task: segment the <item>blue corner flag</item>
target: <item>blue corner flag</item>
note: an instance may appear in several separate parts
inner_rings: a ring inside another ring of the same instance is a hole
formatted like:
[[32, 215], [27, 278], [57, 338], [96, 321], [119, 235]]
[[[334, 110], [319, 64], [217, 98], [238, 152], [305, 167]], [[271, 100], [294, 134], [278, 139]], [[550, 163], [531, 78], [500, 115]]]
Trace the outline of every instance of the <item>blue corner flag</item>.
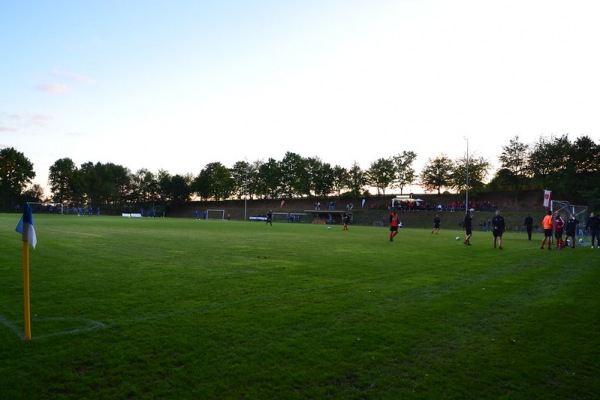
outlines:
[[15, 230], [18, 233], [22, 234], [22, 241], [28, 241], [35, 250], [37, 242], [36, 232], [35, 232], [33, 219], [32, 212], [30, 206], [26, 203], [24, 208], [23, 215], [20, 220]]

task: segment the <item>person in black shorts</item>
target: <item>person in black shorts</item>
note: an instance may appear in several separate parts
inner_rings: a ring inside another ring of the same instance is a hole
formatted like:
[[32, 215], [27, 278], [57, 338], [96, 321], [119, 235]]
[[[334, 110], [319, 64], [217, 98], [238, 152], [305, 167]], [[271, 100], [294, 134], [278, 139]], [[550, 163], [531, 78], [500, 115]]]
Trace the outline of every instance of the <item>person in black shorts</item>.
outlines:
[[436, 233], [434, 234], [438, 234], [440, 227], [441, 220], [440, 219], [439, 215], [436, 215], [433, 220], [434, 226], [433, 231], [432, 229], [431, 234]]
[[267, 217], [266, 224], [270, 224], [272, 227], [272, 220], [273, 214], [271, 210], [269, 210], [266, 215]]
[[470, 239], [472, 235], [472, 213], [475, 209], [472, 209], [468, 210], [464, 218], [463, 225], [465, 229], [466, 237], [464, 244], [469, 246], [471, 245], [470, 240]]
[[528, 240], [532, 241], [531, 240], [532, 236], [533, 223], [533, 219], [529, 213], [525, 219], [524, 224], [528, 236]]
[[505, 229], [505, 221], [499, 210], [496, 210], [495, 215], [491, 220], [493, 231], [494, 242], [493, 243], [495, 249], [498, 241], [499, 249], [502, 250], [503, 248], [503, 244], [502, 239], [503, 233]]

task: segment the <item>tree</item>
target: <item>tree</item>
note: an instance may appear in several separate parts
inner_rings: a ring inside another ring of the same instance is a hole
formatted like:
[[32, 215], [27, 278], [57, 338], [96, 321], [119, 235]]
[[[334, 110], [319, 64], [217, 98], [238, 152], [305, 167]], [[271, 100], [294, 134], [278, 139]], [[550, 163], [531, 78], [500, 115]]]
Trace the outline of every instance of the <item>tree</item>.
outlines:
[[39, 184], [33, 184], [28, 187], [22, 194], [22, 195], [24, 202], [41, 202], [44, 194], [44, 192], [42, 188]]
[[330, 164], [324, 163], [317, 157], [307, 159], [307, 170], [310, 182], [310, 190], [317, 196], [321, 196], [325, 197], [329, 195], [333, 192], [334, 182], [334, 171]]
[[430, 158], [422, 170], [420, 176], [421, 185], [425, 188], [426, 191], [437, 191], [437, 195], [441, 194], [441, 189], [445, 187], [451, 187], [452, 182], [450, 178], [454, 168], [452, 160], [444, 154], [442, 154], [433, 159]]
[[510, 140], [510, 144], [506, 146], [502, 146], [502, 151], [499, 157], [499, 161], [501, 162], [501, 168], [506, 170], [511, 173], [508, 177], [513, 190], [517, 193], [521, 191], [525, 180], [527, 179], [529, 171], [528, 164], [529, 163], [528, 154], [529, 146], [519, 141], [519, 137], [517, 136]]
[[348, 171], [348, 177], [347, 186], [352, 196], [356, 197], [360, 197], [364, 188], [367, 183], [367, 179], [366, 174], [360, 167], [358, 163], [354, 161], [351, 167]]
[[262, 181], [261, 177], [259, 173], [261, 167], [264, 163], [258, 160], [251, 163], [248, 172], [248, 195], [250, 199], [259, 194], [259, 189]]
[[80, 171], [84, 195], [78, 202], [88, 202], [91, 206], [96, 207], [110, 205], [122, 205], [129, 202], [132, 196], [133, 190], [130, 171], [125, 167], [112, 163], [108, 163], [104, 164], [99, 162], [95, 164], [88, 162], [81, 165]]
[[192, 192], [191, 185], [192, 187], [191, 176], [173, 175], [164, 170], [159, 170], [158, 175], [158, 185], [159, 183], [161, 201], [166, 205], [173, 204], [182, 204], [188, 201]]
[[378, 195], [382, 194], [385, 195], [385, 189], [391, 186], [391, 185], [394, 180], [394, 175], [395, 171], [394, 166], [394, 161], [390, 158], [380, 158], [372, 163], [367, 172], [368, 182], [369, 184], [377, 189]]
[[555, 160], [554, 169], [550, 174], [550, 182], [557, 194], [571, 194], [573, 189], [572, 185], [574, 176], [574, 172], [572, 166], [569, 161], [572, 153], [572, 145], [567, 135], [562, 135], [564, 136], [554, 138], [551, 148], [553, 160]]
[[[469, 191], [473, 192], [481, 192], [485, 189], [485, 184], [484, 182], [488, 174], [490, 163], [482, 157], [470, 157], [468, 169]], [[454, 161], [454, 165], [448, 183], [451, 188], [459, 192], [466, 192], [467, 168], [467, 161], [465, 156]]]
[[11, 147], [12, 148], [4, 148], [0, 150], [0, 207], [6, 211], [11, 211], [19, 202], [24, 189], [35, 177], [35, 173], [33, 169], [33, 164], [26, 158], [24, 154]]
[[341, 195], [341, 191], [349, 186], [350, 179], [350, 175], [346, 169], [338, 165], [333, 167], [333, 174], [332, 191], [336, 193], [339, 197]]
[[233, 191], [234, 186], [234, 182], [232, 178], [231, 171], [219, 162], [213, 162], [206, 165], [194, 180], [192, 186], [199, 196], [206, 199], [212, 198], [216, 200], [221, 200], [230, 197]]
[[402, 153], [397, 155], [393, 157], [394, 169], [394, 178], [393, 187], [396, 187], [400, 189], [400, 194], [402, 194], [404, 186], [410, 185], [415, 182], [416, 173], [412, 165], [417, 156], [415, 152], [411, 151], [403, 151]]
[[567, 193], [575, 193], [574, 200], [581, 201], [588, 201], [590, 193], [594, 193], [594, 190], [600, 187], [600, 148], [592, 139], [587, 136], [583, 136], [578, 138], [573, 142], [569, 159], [568, 164], [566, 180], [568, 181]]
[[189, 177], [183, 176], [178, 174], [173, 176], [167, 187], [168, 189], [168, 195], [171, 200], [171, 203], [178, 204], [182, 204], [189, 201], [191, 192], [190, 183]]
[[311, 183], [307, 165], [308, 161], [297, 154], [292, 152], [286, 152], [283, 159], [279, 163], [279, 169], [280, 173], [279, 182], [279, 186], [280, 192], [290, 198], [296, 195], [309, 195]]
[[550, 143], [544, 136], [540, 136], [534, 144], [529, 156], [529, 163], [528, 167], [534, 179], [539, 182], [542, 189], [546, 188], [546, 184], [547, 178], [550, 173], [552, 166], [549, 159], [550, 155]]
[[49, 169], [49, 177], [48, 179], [51, 193], [54, 201], [62, 203], [67, 202], [69, 203], [74, 201], [77, 185], [77, 177], [78, 169], [74, 162], [69, 158], [61, 158], [53, 163]]
[[158, 200], [158, 182], [154, 173], [144, 168], [142, 168], [135, 173], [131, 178], [132, 192], [131, 198], [133, 203], [141, 204], [146, 206], [151, 204]]
[[242, 199], [247, 195], [248, 191], [248, 183], [251, 166], [247, 161], [239, 161], [234, 164], [231, 170], [232, 186], [232, 192], [238, 199]]
[[274, 158], [269, 158], [267, 162], [260, 165], [257, 177], [258, 177], [257, 187], [258, 189], [258, 194], [270, 198], [276, 198], [280, 192], [280, 184], [281, 172], [280, 165]]

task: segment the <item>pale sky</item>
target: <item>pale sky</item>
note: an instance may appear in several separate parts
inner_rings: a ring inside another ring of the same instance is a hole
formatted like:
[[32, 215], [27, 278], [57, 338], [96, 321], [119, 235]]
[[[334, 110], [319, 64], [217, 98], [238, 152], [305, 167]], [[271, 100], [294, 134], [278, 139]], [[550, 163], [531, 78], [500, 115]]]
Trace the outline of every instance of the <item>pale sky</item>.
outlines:
[[0, 9], [0, 147], [15, 147], [35, 165], [36, 182], [46, 187], [49, 167], [58, 159], [68, 157], [78, 165], [89, 161], [121, 164], [134, 172], [141, 168], [197, 175], [206, 164], [218, 161], [230, 168], [236, 161], [281, 160], [287, 151], [349, 168], [355, 160], [365, 170], [375, 160], [410, 150], [418, 154], [414, 167], [419, 172], [427, 160], [443, 153], [454, 159], [465, 156], [468, 138], [470, 156], [483, 156], [496, 165], [499, 152], [515, 135], [528, 144], [543, 136], [568, 134], [571, 141], [585, 134], [600, 143], [600, 2], [595, 0], [395, 0], [278, 0], [237, 1], [61, 0], [3, 0]]

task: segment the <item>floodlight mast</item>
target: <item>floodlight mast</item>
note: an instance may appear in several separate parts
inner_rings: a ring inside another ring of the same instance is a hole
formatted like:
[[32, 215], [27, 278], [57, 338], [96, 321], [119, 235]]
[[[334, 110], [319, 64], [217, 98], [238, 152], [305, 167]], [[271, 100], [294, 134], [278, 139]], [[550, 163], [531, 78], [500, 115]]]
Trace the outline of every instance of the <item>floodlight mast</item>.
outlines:
[[245, 174], [244, 191], [245, 191], [244, 196], [245, 201], [244, 202], [244, 221], [248, 220], [247, 219], [247, 207], [248, 187], [248, 164], [246, 160], [245, 170]]

